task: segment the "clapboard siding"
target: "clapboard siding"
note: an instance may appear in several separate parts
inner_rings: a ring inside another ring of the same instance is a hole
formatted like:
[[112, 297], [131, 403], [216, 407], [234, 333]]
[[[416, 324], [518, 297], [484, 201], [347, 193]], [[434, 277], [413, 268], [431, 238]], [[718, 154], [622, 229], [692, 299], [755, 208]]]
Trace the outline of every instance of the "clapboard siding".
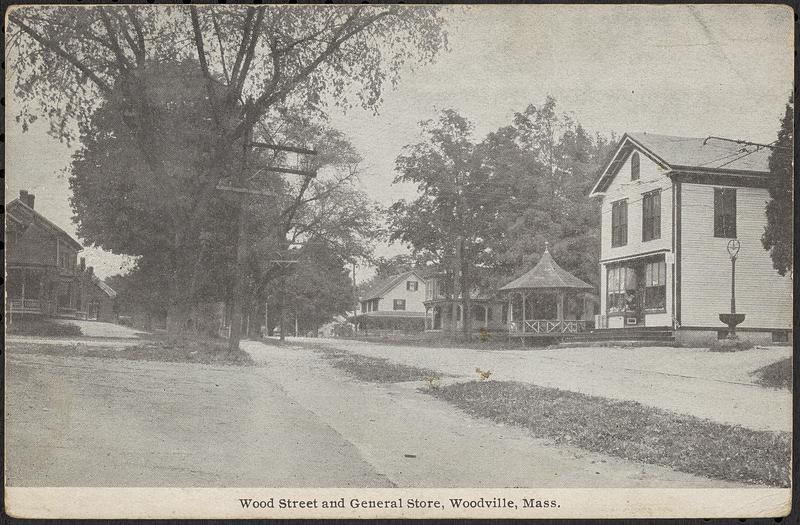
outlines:
[[[631, 181], [630, 172], [630, 155], [610, 184], [602, 199], [601, 260], [632, 255], [662, 249], [672, 249], [672, 183], [665, 170], [651, 160], [644, 154], [640, 152], [640, 180]], [[661, 188], [661, 238], [642, 242], [642, 194]], [[627, 245], [612, 248], [612, 202], [628, 198], [628, 222]]]
[[[667, 171], [640, 152], [640, 180], [632, 181], [630, 175], [630, 154], [611, 182], [602, 198], [601, 213], [601, 261], [623, 258], [660, 251], [672, 251], [672, 181], [667, 175]], [[661, 217], [660, 238], [642, 242], [642, 232], [643, 194], [656, 189], [661, 189]], [[612, 203], [622, 199], [628, 199], [628, 223], [627, 242], [625, 246], [612, 247]], [[672, 262], [668, 258], [667, 263], [667, 314], [645, 314], [645, 326], [672, 326]], [[600, 312], [604, 314], [607, 310], [607, 264], [601, 264]], [[623, 327], [624, 319], [619, 316], [608, 318], [609, 328]]]
[[[714, 237], [714, 186], [683, 183], [682, 187], [681, 270], [681, 326], [723, 328], [717, 314], [730, 311], [731, 264], [727, 249], [728, 239]], [[738, 187], [737, 192], [737, 236], [741, 243], [741, 249], [736, 265], [736, 311], [747, 315], [742, 328], [792, 328], [792, 286], [790, 276], [781, 277], [774, 269], [768, 252], [764, 250], [760, 240], [766, 222], [764, 207], [769, 197], [766, 189]]]

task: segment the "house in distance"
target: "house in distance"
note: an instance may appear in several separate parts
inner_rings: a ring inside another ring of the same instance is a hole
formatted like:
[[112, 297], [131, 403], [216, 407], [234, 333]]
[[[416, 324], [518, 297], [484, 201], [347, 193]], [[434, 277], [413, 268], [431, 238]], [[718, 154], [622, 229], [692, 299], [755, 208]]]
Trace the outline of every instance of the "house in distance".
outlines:
[[358, 330], [364, 332], [394, 331], [415, 332], [420, 332], [425, 329], [426, 309], [424, 304], [425, 298], [425, 279], [421, 272], [412, 270], [380, 280], [365, 290], [359, 299], [360, 305], [360, 312], [355, 316], [354, 321]]
[[673, 331], [678, 343], [697, 343], [727, 336], [727, 326], [720, 321], [719, 314], [731, 312], [731, 262], [727, 246], [735, 238], [741, 245], [736, 264], [736, 311], [745, 314], [745, 320], [737, 329], [738, 336], [756, 342], [787, 341], [792, 327], [792, 276], [780, 276], [774, 268], [769, 253], [762, 247], [761, 238], [766, 224], [765, 205], [769, 199], [769, 148], [759, 148], [716, 138], [693, 138], [630, 132], [623, 135], [610, 162], [606, 165], [590, 195], [601, 200], [601, 312], [596, 318], [597, 328], [629, 330], [633, 327], [663, 327]]
[[35, 209], [35, 196], [27, 191], [21, 190], [19, 197], [6, 204], [6, 312], [11, 323], [21, 317], [38, 317], [88, 319], [110, 321], [115, 319], [114, 300], [117, 294], [94, 274], [91, 267], [86, 268], [84, 258], [78, 259], [78, 254], [83, 248], [81, 244]]

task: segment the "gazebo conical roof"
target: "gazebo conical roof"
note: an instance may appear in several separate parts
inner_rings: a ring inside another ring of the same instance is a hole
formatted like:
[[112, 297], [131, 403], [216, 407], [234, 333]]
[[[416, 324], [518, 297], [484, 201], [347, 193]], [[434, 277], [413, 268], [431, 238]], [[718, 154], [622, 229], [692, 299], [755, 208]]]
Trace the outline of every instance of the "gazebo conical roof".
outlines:
[[509, 291], [531, 289], [584, 289], [589, 290], [594, 288], [593, 286], [576, 277], [559, 266], [554, 260], [550, 254], [546, 244], [544, 253], [537, 265], [523, 275], [500, 288], [500, 291]]

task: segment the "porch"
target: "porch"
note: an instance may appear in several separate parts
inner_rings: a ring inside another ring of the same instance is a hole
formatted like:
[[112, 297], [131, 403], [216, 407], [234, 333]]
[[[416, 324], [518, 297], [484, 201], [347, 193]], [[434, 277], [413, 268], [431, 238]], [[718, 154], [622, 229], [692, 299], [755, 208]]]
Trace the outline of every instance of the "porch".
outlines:
[[7, 314], [13, 323], [13, 317], [21, 315], [76, 319], [88, 319], [86, 308], [81, 308], [81, 299], [80, 282], [76, 279], [69, 279], [65, 278], [49, 267], [28, 267], [16, 266], [8, 268], [7, 274], [6, 287], [7, 294], [5, 304]]
[[549, 246], [545, 242], [545, 249], [539, 261], [534, 268], [500, 289], [507, 297], [507, 325], [509, 337], [530, 338], [553, 338], [586, 332], [594, 328], [593, 302], [590, 298], [593, 287], [560, 267], [553, 259], [549, 252]]

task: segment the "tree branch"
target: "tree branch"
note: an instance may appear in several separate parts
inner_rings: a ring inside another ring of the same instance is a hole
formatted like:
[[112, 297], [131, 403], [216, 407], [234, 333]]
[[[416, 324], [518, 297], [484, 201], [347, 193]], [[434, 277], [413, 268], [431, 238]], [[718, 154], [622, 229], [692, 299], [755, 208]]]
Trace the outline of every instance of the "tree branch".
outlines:
[[64, 59], [81, 73], [89, 79], [105, 94], [110, 95], [112, 91], [111, 87], [94, 72], [85, 65], [81, 63], [78, 58], [70, 54], [60, 47], [56, 42], [41, 35], [16, 16], [10, 14], [8, 18], [11, 22], [15, 24], [38, 43], [47, 49]]

